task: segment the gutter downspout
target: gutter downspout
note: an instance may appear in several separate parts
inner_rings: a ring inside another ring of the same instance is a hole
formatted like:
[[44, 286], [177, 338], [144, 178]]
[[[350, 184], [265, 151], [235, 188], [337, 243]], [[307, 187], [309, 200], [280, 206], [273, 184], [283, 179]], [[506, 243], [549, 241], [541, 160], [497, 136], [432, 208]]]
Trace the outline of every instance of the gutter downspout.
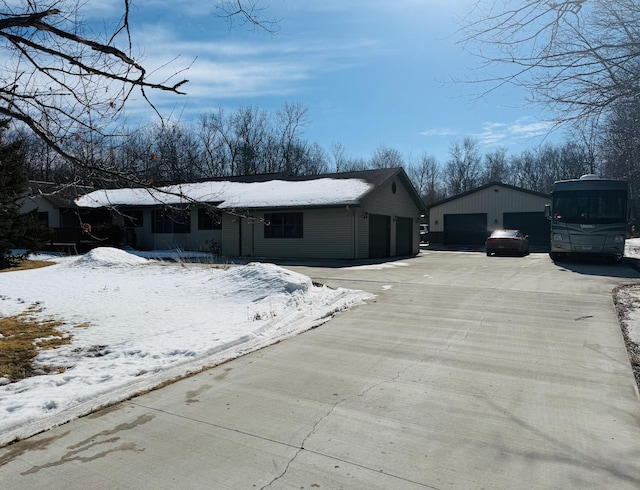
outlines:
[[349, 205], [348, 206], [347, 204], [346, 209], [352, 216], [352, 221], [353, 243], [353, 259], [354, 261], [357, 257], [357, 215], [356, 211], [351, 209]]

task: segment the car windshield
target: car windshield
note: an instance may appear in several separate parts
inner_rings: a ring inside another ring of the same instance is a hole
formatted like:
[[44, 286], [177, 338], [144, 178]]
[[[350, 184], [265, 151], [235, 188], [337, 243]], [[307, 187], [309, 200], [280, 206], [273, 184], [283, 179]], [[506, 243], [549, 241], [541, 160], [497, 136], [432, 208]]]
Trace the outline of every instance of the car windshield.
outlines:
[[499, 230], [500, 231], [495, 231], [491, 234], [491, 238], [502, 237], [516, 237], [517, 235], [517, 231]]

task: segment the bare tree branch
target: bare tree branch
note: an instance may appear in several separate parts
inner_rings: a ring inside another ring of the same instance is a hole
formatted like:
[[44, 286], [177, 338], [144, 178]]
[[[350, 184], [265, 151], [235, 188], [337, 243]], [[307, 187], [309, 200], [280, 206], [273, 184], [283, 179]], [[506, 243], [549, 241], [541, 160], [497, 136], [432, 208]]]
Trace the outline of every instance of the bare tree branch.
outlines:
[[[118, 131], [127, 103], [136, 96], [146, 102], [159, 117], [162, 127], [171, 132], [171, 127], [154, 104], [153, 95], [159, 93], [181, 95], [188, 80], [181, 76], [190, 66], [175, 70], [168, 76], [161, 79], [161, 73], [176, 62], [177, 57], [158, 67], [149, 67], [136, 57], [130, 22], [131, 0], [121, 0], [122, 13], [119, 21], [111, 31], [99, 36], [87, 31], [81, 15], [85, 0], [0, 0], [0, 48], [2, 53], [3, 69], [0, 73], [0, 116], [19, 122], [16, 134], [26, 128], [46, 149], [46, 173], [50, 174], [52, 162], [64, 161], [65, 175], [71, 180], [98, 181], [104, 184], [141, 186], [150, 185], [154, 176], [130, 166], [124, 165], [114, 156], [116, 147], [126, 145], [126, 131]], [[278, 21], [264, 17], [265, 8], [259, 6], [257, 0], [222, 0], [217, 8], [230, 22], [236, 19], [271, 33], [276, 33]], [[253, 146], [267, 146], [260, 134], [246, 133], [241, 147], [248, 169], [262, 165], [250, 151]], [[180, 176], [191, 175], [186, 163], [173, 162], [175, 171], [180, 170]], [[154, 154], [136, 155], [139, 160], [149, 160]], [[190, 162], [201, 160], [191, 157]]]
[[[107, 134], [113, 127], [133, 93], [137, 91], [159, 115], [148, 95], [149, 91], [183, 94], [182, 88], [187, 80], [178, 78], [182, 70], [176, 71], [171, 78], [157, 82], [150, 77], [157, 72], [150, 72], [133, 56], [129, 19], [130, 0], [122, 0], [123, 16], [111, 35], [104, 41], [85, 35], [79, 12], [81, 5], [77, 0], [33, 0], [22, 3], [0, 1], [0, 45], [3, 49], [4, 63], [0, 78], [0, 113], [22, 123], [58, 154], [77, 167], [87, 170], [94, 164], [74, 154], [65, 142], [73, 139], [90, 138], [92, 134]], [[112, 174], [113, 170], [100, 167], [92, 170]]]
[[241, 25], [249, 25], [256, 29], [261, 29], [273, 35], [278, 32], [281, 19], [264, 17], [263, 14], [267, 7], [261, 7], [258, 0], [221, 0], [216, 7], [216, 14], [218, 17], [227, 18], [231, 28], [236, 18], [240, 18]]
[[477, 77], [473, 82], [489, 83], [488, 92], [510, 84], [525, 88], [531, 95], [531, 101], [545, 104], [563, 121], [576, 121], [606, 113], [617, 100], [637, 97], [640, 92], [640, 5], [637, 0], [528, 0], [520, 3], [509, 0], [478, 0], [473, 14], [466, 21], [462, 29], [462, 46], [476, 55], [481, 61], [480, 69], [494, 75]]

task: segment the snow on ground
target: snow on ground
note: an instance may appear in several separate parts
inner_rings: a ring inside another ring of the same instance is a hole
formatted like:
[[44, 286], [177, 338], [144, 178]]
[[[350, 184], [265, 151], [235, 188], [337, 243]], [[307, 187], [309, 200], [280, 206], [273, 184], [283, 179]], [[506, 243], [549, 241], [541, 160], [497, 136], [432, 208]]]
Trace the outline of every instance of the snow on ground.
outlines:
[[632, 239], [625, 240], [625, 257], [640, 259], [640, 238], [636, 238]]
[[[625, 321], [628, 336], [631, 341], [640, 345], [640, 286], [636, 285], [625, 288], [618, 293], [623, 300], [632, 307], [628, 312]], [[634, 258], [640, 261], [640, 238], [630, 239], [625, 241], [625, 257]]]
[[71, 344], [52, 350], [42, 351], [36, 358], [36, 364], [65, 367], [63, 373], [36, 376], [12, 383], [0, 377], [0, 446], [18, 437], [28, 436], [151, 388], [163, 382], [233, 358], [311, 328], [329, 319], [332, 314], [367, 299], [369, 295], [365, 292], [314, 286], [310, 278], [271, 264], [257, 263], [223, 268], [206, 265], [157, 262], [114, 248], [98, 248], [85, 255], [52, 259], [57, 264], [46, 268], [0, 274], [0, 317], [18, 314], [35, 304], [43, 312], [38, 315], [64, 320], [65, 325], [59, 329], [74, 335]]

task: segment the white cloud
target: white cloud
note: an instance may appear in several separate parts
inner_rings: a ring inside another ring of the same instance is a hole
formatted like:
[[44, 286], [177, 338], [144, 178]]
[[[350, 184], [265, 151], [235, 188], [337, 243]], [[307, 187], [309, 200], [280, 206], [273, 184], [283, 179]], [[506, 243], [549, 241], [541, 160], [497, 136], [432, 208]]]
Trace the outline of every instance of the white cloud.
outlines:
[[520, 119], [511, 125], [510, 128], [511, 133], [515, 135], [521, 135], [528, 138], [540, 136], [548, 134], [554, 127], [554, 123], [549, 121], [533, 121], [525, 119]]
[[460, 135], [462, 133], [458, 130], [447, 128], [433, 128], [420, 132], [419, 134], [424, 136], [431, 137], [443, 137]]
[[533, 146], [548, 136], [554, 128], [554, 123], [536, 120], [530, 117], [523, 117], [511, 122], [497, 122], [489, 121], [481, 123], [481, 129], [476, 132], [461, 128], [455, 129], [450, 127], [432, 128], [419, 133], [423, 136], [434, 138], [445, 138], [450, 141], [456, 138], [460, 139], [466, 136], [470, 136], [478, 141], [481, 148], [488, 150], [492, 148], [503, 147], [512, 149], [525, 146]]
[[480, 141], [483, 146], [491, 146], [515, 144], [524, 143], [533, 139], [548, 135], [554, 126], [552, 122], [542, 121], [535, 120], [529, 117], [524, 117], [508, 123], [484, 122], [482, 131], [472, 135]]

